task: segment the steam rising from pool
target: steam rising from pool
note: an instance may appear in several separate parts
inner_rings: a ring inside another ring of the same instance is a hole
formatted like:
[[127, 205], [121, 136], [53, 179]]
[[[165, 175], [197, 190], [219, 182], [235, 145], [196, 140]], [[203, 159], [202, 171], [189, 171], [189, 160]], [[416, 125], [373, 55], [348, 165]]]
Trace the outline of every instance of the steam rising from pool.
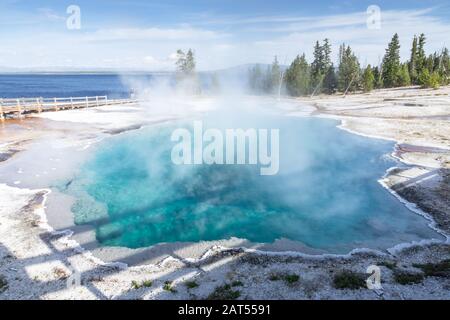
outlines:
[[[251, 99], [244, 111], [240, 111], [238, 118], [230, 115], [225, 102], [214, 112], [201, 115], [206, 128], [280, 128], [280, 171], [276, 176], [260, 176], [258, 168], [250, 165], [203, 165], [177, 166], [172, 163], [170, 135], [175, 128], [192, 126], [192, 122], [186, 121], [149, 127], [110, 138], [99, 145], [91, 157], [81, 168], [66, 191], [77, 198], [73, 208], [76, 224], [95, 224], [97, 238], [102, 245], [136, 248], [167, 242], [191, 242], [226, 239], [236, 237], [260, 243], [271, 243], [278, 239], [287, 239], [300, 242], [314, 248], [341, 253], [357, 247], [386, 248], [399, 243], [436, 237], [436, 233], [429, 228], [425, 219], [411, 212], [387, 192], [377, 181], [396, 162], [385, 155], [392, 151], [393, 143], [360, 137], [337, 129], [335, 121], [321, 119], [284, 117], [249, 111], [259, 104]], [[268, 100], [260, 100], [264, 105]]]

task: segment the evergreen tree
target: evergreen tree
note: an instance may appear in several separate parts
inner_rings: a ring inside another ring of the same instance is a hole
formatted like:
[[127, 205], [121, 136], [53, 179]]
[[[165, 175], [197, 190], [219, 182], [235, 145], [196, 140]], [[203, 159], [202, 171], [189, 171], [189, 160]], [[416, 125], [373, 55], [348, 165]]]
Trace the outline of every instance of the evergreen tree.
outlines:
[[430, 81], [428, 85], [428, 87], [435, 89], [438, 89], [441, 83], [441, 79], [439, 73], [436, 71], [431, 74]]
[[340, 56], [338, 76], [338, 87], [340, 91], [344, 92], [350, 91], [354, 91], [358, 89], [358, 83], [360, 71], [360, 66], [359, 62], [357, 58], [349, 46], [346, 47], [344, 43], [340, 49]]
[[253, 68], [249, 69], [249, 86], [252, 92], [255, 93], [259, 94], [263, 92], [264, 83], [262, 70], [261, 69], [259, 65], [258, 64], [253, 67]]
[[439, 72], [441, 79], [441, 85], [445, 85], [449, 84], [450, 72], [450, 59], [449, 50], [446, 48], [444, 48], [440, 56], [439, 71]]
[[398, 76], [398, 81], [397, 85], [400, 86], [407, 86], [411, 85], [411, 81], [409, 73], [408, 65], [407, 64], [403, 64], [400, 69]]
[[424, 34], [422, 33], [419, 37], [418, 41], [417, 56], [417, 72], [419, 76], [424, 70], [423, 70], [426, 66], [426, 61], [427, 59], [425, 51], [426, 38]]
[[333, 64], [331, 64], [325, 76], [323, 83], [324, 92], [328, 94], [332, 94], [336, 92], [337, 91], [338, 83], [336, 73]]
[[325, 39], [322, 45], [317, 41], [314, 48], [314, 59], [311, 65], [311, 82], [312, 86], [316, 92], [320, 92], [322, 87], [323, 87], [323, 83], [324, 79], [328, 72], [331, 65], [331, 46], [328, 39]]
[[194, 54], [192, 50], [190, 49], [189, 48], [187, 55], [186, 53], [185, 68], [185, 73], [191, 75], [195, 73], [196, 66]]
[[374, 78], [374, 88], [379, 89], [383, 87], [383, 82], [381, 74], [380, 69], [379, 67], [373, 67], [372, 71]]
[[410, 60], [408, 66], [410, 79], [413, 84], [417, 84], [418, 71], [417, 67], [418, 61], [418, 41], [417, 36], [414, 36], [411, 51], [411, 55]]
[[324, 73], [326, 73], [332, 65], [331, 58], [331, 44], [329, 43], [329, 39], [325, 38], [327, 39], [324, 39], [322, 47], [323, 57], [323, 69]]
[[301, 56], [297, 56], [291, 64], [286, 73], [286, 86], [288, 91], [290, 95], [295, 96], [303, 96], [309, 94], [310, 90], [310, 67], [306, 59], [305, 54]]
[[195, 62], [195, 58], [192, 50], [190, 48], [187, 53], [186, 55], [183, 51], [183, 50], [179, 49], [178, 51], [177, 49], [177, 59], [176, 63], [177, 69], [178, 72], [184, 75], [191, 75], [195, 73], [196, 64]]
[[313, 52], [314, 59], [311, 65], [311, 79], [312, 85], [313, 87], [317, 87], [323, 79], [322, 80], [323, 75], [322, 70], [323, 56], [323, 52], [322, 47], [317, 40], [314, 49], [314, 54]]
[[420, 78], [420, 84], [421, 84], [423, 88], [431, 88], [438, 89], [441, 83], [441, 79], [439, 73], [435, 71], [436, 72], [430, 73], [429, 71], [426, 67], [421, 74], [419, 78]]
[[176, 60], [177, 71], [176, 78], [177, 86], [181, 88], [188, 93], [193, 94], [191, 93], [198, 94], [201, 92], [201, 87], [197, 75], [195, 71], [196, 66], [194, 54], [190, 48], [186, 55], [180, 48], [177, 52], [177, 62]]
[[364, 70], [362, 78], [362, 85], [363, 89], [365, 92], [369, 92], [373, 90], [375, 85], [375, 77], [373, 73], [372, 67], [369, 64], [365, 70]]
[[185, 69], [186, 61], [186, 54], [180, 49], [178, 49], [176, 53], [177, 57], [176, 65], [177, 67], [177, 72], [182, 73], [184, 73]]
[[273, 89], [272, 76], [272, 70], [271, 66], [267, 66], [266, 71], [264, 76], [263, 85], [263, 92], [267, 94], [268, 93], [272, 93]]
[[281, 70], [277, 57], [275, 56], [274, 60], [271, 67], [270, 74], [270, 79], [269, 88], [268, 92], [271, 93], [277, 92], [280, 84], [281, 78]]
[[390, 42], [383, 60], [383, 73], [382, 75], [384, 87], [390, 88], [398, 86], [398, 77], [401, 70], [400, 61], [400, 47], [398, 34], [395, 34]]
[[440, 57], [436, 52], [433, 54], [429, 55], [426, 61], [426, 67], [431, 73], [438, 70], [439, 68]]
[[423, 69], [419, 76], [418, 82], [423, 88], [427, 88], [431, 82], [431, 76], [429, 71], [426, 67], [425, 69]]

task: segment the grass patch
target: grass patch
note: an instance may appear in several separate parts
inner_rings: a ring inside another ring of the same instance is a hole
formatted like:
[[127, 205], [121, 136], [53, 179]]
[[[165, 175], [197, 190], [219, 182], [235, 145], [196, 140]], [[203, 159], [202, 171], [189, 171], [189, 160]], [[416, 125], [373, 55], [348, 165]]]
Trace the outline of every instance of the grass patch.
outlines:
[[145, 287], [151, 287], [153, 283], [152, 282], [151, 280], [147, 280], [143, 281], [142, 285]]
[[2, 292], [8, 288], [8, 283], [4, 276], [1, 276], [0, 274], [0, 292]]
[[200, 285], [197, 282], [193, 281], [188, 281], [186, 282], [185, 283], [185, 284], [188, 289], [192, 289], [197, 287]]
[[450, 277], [450, 259], [447, 259], [442, 261], [438, 263], [417, 264], [413, 264], [413, 266], [422, 270], [426, 276], [439, 277]]
[[333, 283], [335, 288], [338, 289], [346, 289], [357, 290], [362, 288], [366, 288], [366, 275], [364, 274], [354, 272], [350, 271], [342, 271], [337, 274], [334, 277]]
[[216, 288], [208, 297], [208, 300], [234, 300], [240, 297], [241, 293], [237, 290], [233, 290], [231, 285], [230, 284], [226, 284]]
[[165, 281], [163, 286], [163, 290], [173, 293], [175, 293], [178, 291], [173, 288], [172, 283], [171, 281]]
[[292, 284], [299, 281], [300, 277], [298, 275], [294, 274], [276, 274], [274, 273], [269, 276], [269, 280], [272, 281], [277, 281], [284, 280], [286, 283], [291, 284]]
[[413, 273], [401, 271], [398, 271], [394, 273], [394, 281], [402, 285], [406, 285], [417, 284], [422, 282], [424, 278], [423, 274], [417, 273]]
[[243, 286], [243, 283], [240, 281], [233, 281], [231, 284], [232, 287]]
[[137, 289], [141, 288], [141, 284], [136, 281], [133, 280], [131, 284], [131, 286], [133, 289]]
[[298, 275], [294, 274], [290, 274], [283, 276], [283, 280], [289, 284], [297, 283], [300, 278]]
[[269, 280], [272, 281], [277, 281], [281, 280], [281, 277], [279, 275], [275, 274], [271, 274], [269, 277]]
[[136, 281], [132, 281], [132, 283], [131, 285], [133, 289], [139, 289], [145, 287], [147, 288], [152, 286], [153, 282], [150, 280], [146, 280], [140, 283], [139, 283]]
[[382, 266], [383, 266], [391, 270], [395, 270], [397, 268], [397, 264], [396, 262], [386, 261], [381, 261], [383, 262], [379, 262], [375, 265]]

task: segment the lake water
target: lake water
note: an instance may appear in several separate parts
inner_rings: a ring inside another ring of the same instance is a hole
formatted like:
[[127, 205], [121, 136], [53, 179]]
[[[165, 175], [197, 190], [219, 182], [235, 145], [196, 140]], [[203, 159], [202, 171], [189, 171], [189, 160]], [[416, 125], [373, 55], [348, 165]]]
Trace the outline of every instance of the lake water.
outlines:
[[[173, 74], [167, 73], [132, 73], [118, 74], [107, 73], [103, 74], [0, 74], [0, 98], [19, 98], [42, 97], [46, 98], [63, 97], [107, 96], [112, 99], [119, 98], [129, 98], [132, 90], [138, 90], [142, 88], [149, 88], [153, 86], [151, 85], [164, 83], [171, 87], [174, 83], [174, 78]], [[208, 91], [211, 79], [209, 74], [199, 74], [199, 79], [203, 90]]]
[[150, 83], [156, 78], [164, 75], [142, 75], [130, 74], [126, 75], [110, 74], [8, 74], [6, 75], [0, 75], [0, 98], [42, 97], [46, 98], [61, 97], [72, 97], [101, 96], [106, 95], [111, 98], [126, 98], [130, 96], [130, 83], [135, 80], [141, 83]]
[[287, 239], [300, 242], [310, 247], [334, 253], [343, 253], [358, 247], [387, 248], [399, 243], [440, 237], [427, 224], [424, 218], [410, 211], [377, 182], [389, 168], [398, 164], [388, 156], [392, 151], [393, 143], [354, 135], [336, 128], [337, 121], [318, 119], [255, 115], [228, 123], [221, 117], [204, 120], [205, 127], [241, 127], [280, 128], [280, 171], [275, 176], [260, 176], [258, 167], [247, 165], [213, 165], [177, 166], [172, 164], [170, 156], [172, 145], [170, 136], [174, 128], [180, 126], [189, 128], [193, 123], [182, 123], [145, 128], [110, 138], [99, 144], [72, 180], [59, 184], [62, 190], [76, 198], [73, 208], [76, 224], [95, 224], [96, 236], [101, 245], [137, 248], [165, 242], [183, 242], [226, 239], [236, 237], [260, 243], [271, 243], [278, 239]]

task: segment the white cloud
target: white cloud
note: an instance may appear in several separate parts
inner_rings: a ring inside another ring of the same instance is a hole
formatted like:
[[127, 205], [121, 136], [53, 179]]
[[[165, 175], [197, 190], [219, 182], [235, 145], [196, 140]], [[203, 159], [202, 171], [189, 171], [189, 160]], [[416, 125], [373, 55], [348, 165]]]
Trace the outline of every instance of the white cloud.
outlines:
[[57, 13], [52, 9], [48, 8], [39, 8], [38, 11], [39, 14], [45, 18], [52, 21], [64, 21], [68, 18]]
[[[264, 52], [271, 56], [288, 57], [284, 60], [291, 61], [297, 54], [305, 52], [311, 60], [312, 48], [316, 40], [330, 39], [333, 45], [334, 56], [336, 61], [339, 44], [344, 43], [351, 45], [363, 64], [369, 63], [377, 65], [384, 54], [386, 48], [394, 33], [398, 33], [402, 44], [401, 54], [404, 61], [409, 58], [412, 39], [415, 34], [425, 33], [428, 39], [426, 48], [429, 53], [440, 50], [445, 45], [450, 33], [450, 23], [432, 15], [433, 9], [418, 10], [382, 11], [382, 16], [381, 30], [369, 29], [366, 22], [368, 17], [366, 12], [361, 12], [338, 15], [315, 17], [287, 17], [283, 19], [279, 17], [274, 18], [266, 17], [267, 21], [280, 21], [279, 23], [273, 25], [261, 24], [250, 26], [242, 30], [256, 34], [266, 34], [262, 39], [255, 40], [253, 44], [258, 52]], [[269, 62], [266, 57], [259, 62]], [[257, 21], [263, 21], [262, 17]], [[288, 21], [286, 24], [281, 21]]]
[[193, 40], [202, 41], [213, 40], [226, 37], [227, 35], [208, 30], [198, 29], [187, 26], [180, 28], [169, 28], [165, 29], [161, 28], [128, 28], [106, 29], [101, 29], [95, 32], [85, 34], [84, 39], [88, 41], [121, 41], [128, 40], [126, 41], [135, 40], [164, 40], [168, 41], [177, 40]]
[[[33, 33], [28, 30], [17, 34], [3, 30], [0, 51], [0, 61], [8, 61], [9, 66], [24, 67], [44, 67], [61, 66], [91, 68], [128, 68], [152, 70], [167, 70], [174, 69], [175, 51], [180, 48], [186, 50], [191, 47], [196, 53], [199, 69], [203, 70], [224, 68], [239, 64], [259, 62], [270, 63], [276, 54], [282, 63], [289, 63], [298, 54], [305, 52], [310, 58], [314, 41], [329, 38], [333, 45], [334, 56], [336, 56], [338, 46], [343, 42], [350, 44], [363, 63], [377, 64], [384, 54], [387, 44], [395, 32], [399, 33], [402, 46], [401, 54], [403, 59], [407, 59], [413, 35], [424, 32], [428, 37], [427, 49], [429, 53], [441, 49], [447, 43], [450, 32], [450, 22], [434, 15], [432, 9], [426, 10], [398, 10], [382, 11], [382, 24], [380, 30], [371, 30], [366, 27], [367, 14], [362, 12], [315, 17], [303, 16], [276, 16], [239, 18], [235, 16], [226, 23], [227, 18], [216, 18], [215, 26], [212, 20], [203, 19], [199, 24], [182, 25], [178, 24], [167, 27], [153, 27], [129, 28], [122, 27], [91, 30]], [[52, 18], [52, 13], [47, 11], [48, 16]], [[227, 26], [221, 29], [221, 23]], [[26, 46], [27, 50], [18, 50]]]

